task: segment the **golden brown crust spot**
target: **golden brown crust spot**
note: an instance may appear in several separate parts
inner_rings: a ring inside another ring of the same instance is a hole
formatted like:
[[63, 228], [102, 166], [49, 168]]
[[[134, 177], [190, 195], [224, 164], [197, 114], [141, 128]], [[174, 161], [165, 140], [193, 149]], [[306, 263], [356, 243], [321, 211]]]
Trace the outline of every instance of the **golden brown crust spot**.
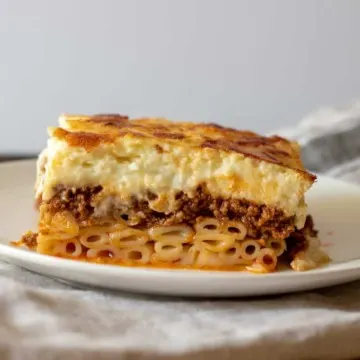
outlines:
[[297, 144], [277, 136], [265, 137], [250, 131], [242, 131], [215, 124], [210, 124], [183, 122], [174, 122], [159, 118], [148, 118], [129, 120], [127, 116], [106, 114], [91, 116], [65, 116], [65, 120], [68, 130], [77, 135], [64, 134], [64, 130], [58, 130], [63, 138], [72, 146], [81, 146], [89, 150], [105, 142], [111, 142], [125, 136], [159, 139], [172, 144], [181, 144], [194, 148], [205, 148], [232, 153], [242, 154], [248, 157], [295, 170], [310, 181], [314, 181], [316, 177], [305, 170], [300, 159], [300, 150]]
[[98, 114], [100, 115], [95, 115], [90, 118], [87, 120], [88, 122], [99, 123], [105, 126], [111, 126], [121, 128], [129, 125], [129, 117], [125, 115], [115, 114]]
[[185, 138], [185, 136], [184, 134], [174, 133], [163, 132], [155, 131], [153, 134], [154, 136], [158, 138], [169, 139], [173, 139], [180, 140]]
[[[232, 142], [221, 140], [207, 140], [202, 143], [201, 147], [206, 148], [210, 148], [223, 151], [240, 153], [250, 157], [256, 158], [260, 160], [270, 162], [278, 165], [282, 165], [281, 158], [290, 155], [284, 151], [273, 148], [268, 148], [268, 142], [266, 143], [260, 139], [255, 138], [250, 142], [245, 143], [241, 141], [237, 142]], [[251, 144], [252, 148], [249, 148]]]
[[72, 132], [65, 130], [61, 128], [56, 128], [52, 136], [65, 141], [71, 146], [76, 147], [81, 147], [89, 151], [103, 143], [111, 142], [115, 139], [113, 137], [107, 134], [99, 134], [87, 132]]
[[155, 148], [158, 153], [160, 154], [164, 152], [164, 150], [160, 145], [156, 144], [155, 143]]

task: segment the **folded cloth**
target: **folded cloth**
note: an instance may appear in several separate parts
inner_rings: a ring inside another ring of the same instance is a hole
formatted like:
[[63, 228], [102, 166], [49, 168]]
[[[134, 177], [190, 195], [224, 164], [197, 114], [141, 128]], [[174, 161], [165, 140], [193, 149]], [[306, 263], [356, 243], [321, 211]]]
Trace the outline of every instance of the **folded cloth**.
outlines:
[[302, 155], [305, 166], [312, 171], [338, 177], [344, 177], [348, 180], [356, 182], [360, 181], [360, 177], [358, 177], [360, 166], [360, 100], [345, 110], [327, 108], [321, 109], [303, 119], [297, 127], [279, 130], [276, 134], [298, 141], [302, 146]]
[[[105, 359], [175, 359], [179, 360], [258, 359], [347, 359], [360, 357], [360, 282], [306, 293], [247, 299], [203, 300], [142, 296], [77, 287], [34, 274], [4, 263], [0, 263], [0, 359], [30, 360], [35, 359], [47, 360], [58, 359], [80, 360]], [[349, 109], [340, 111], [326, 109], [309, 116], [294, 129], [280, 130], [280, 134], [298, 140], [303, 146], [303, 156], [306, 166], [314, 171], [327, 173], [354, 182], [360, 182], [360, 102]]]

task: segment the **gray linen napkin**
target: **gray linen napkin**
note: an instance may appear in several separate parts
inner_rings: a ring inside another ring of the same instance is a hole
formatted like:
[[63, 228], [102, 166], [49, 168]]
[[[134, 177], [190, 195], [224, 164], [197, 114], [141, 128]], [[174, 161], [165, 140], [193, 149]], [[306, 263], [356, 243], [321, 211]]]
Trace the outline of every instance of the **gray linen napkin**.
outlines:
[[[204, 359], [280, 359], [343, 359], [360, 357], [360, 282], [306, 293], [247, 299], [201, 300], [143, 296], [102, 291], [86, 288], [79, 288], [28, 272], [4, 263], [0, 263], [0, 359], [40, 360], [67, 359], [71, 360], [86, 359], [175, 359], [179, 360]], [[360, 103], [348, 109], [341, 111], [326, 109], [311, 115], [295, 128], [282, 130], [281, 134], [298, 140], [303, 146], [304, 163], [313, 171], [326, 173], [360, 183]]]

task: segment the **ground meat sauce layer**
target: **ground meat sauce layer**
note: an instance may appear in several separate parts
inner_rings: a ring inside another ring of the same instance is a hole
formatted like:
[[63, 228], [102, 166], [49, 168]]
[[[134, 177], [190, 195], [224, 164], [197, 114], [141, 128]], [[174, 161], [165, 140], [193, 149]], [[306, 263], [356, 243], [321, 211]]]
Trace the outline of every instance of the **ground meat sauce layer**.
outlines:
[[[257, 205], [247, 201], [235, 199], [225, 199], [212, 197], [204, 187], [199, 186], [194, 196], [190, 197], [180, 191], [176, 196], [176, 203], [173, 213], [167, 214], [155, 211], [149, 207], [149, 202], [156, 194], [148, 194], [148, 200], [138, 200], [134, 197], [131, 202], [122, 208], [109, 207], [108, 215], [118, 218], [122, 211], [124, 212], [124, 220], [128, 220], [130, 225], [139, 227], [143, 226], [148, 227], [155, 225], [171, 225], [183, 223], [194, 224], [196, 217], [214, 217], [220, 220], [239, 220], [243, 222], [247, 228], [249, 236], [254, 238], [267, 237], [271, 236], [275, 238], [287, 238], [294, 230], [294, 217], [286, 217], [280, 210], [262, 205]], [[101, 185], [94, 187], [70, 188], [62, 188], [58, 189], [56, 195], [47, 203], [48, 207], [47, 211], [54, 212], [62, 211], [66, 210], [71, 212], [79, 222], [88, 220], [93, 217], [94, 209], [92, 205], [94, 197], [100, 193], [102, 189]]]

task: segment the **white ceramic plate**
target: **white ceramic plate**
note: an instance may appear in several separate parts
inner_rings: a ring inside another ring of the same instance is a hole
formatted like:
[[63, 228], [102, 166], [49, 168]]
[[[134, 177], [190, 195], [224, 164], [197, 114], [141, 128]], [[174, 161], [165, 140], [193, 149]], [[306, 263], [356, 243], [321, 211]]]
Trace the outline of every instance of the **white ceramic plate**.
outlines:
[[34, 226], [37, 217], [33, 204], [33, 186], [35, 175], [35, 161], [22, 161], [0, 165], [0, 257], [6, 261], [44, 275], [79, 284], [136, 292], [168, 295], [217, 297], [228, 296], [249, 296], [282, 293], [307, 290], [344, 283], [360, 278], [360, 241], [359, 237], [360, 193], [359, 187], [321, 176], [308, 195], [309, 211], [314, 216], [316, 225], [328, 252], [333, 260], [329, 265], [318, 269], [300, 273], [289, 270], [277, 273], [258, 275], [241, 272], [227, 272], [184, 270], [171, 270], [123, 267], [107, 265], [89, 264], [42, 255], [20, 248], [9, 246], [9, 241], [18, 239], [22, 232]]

